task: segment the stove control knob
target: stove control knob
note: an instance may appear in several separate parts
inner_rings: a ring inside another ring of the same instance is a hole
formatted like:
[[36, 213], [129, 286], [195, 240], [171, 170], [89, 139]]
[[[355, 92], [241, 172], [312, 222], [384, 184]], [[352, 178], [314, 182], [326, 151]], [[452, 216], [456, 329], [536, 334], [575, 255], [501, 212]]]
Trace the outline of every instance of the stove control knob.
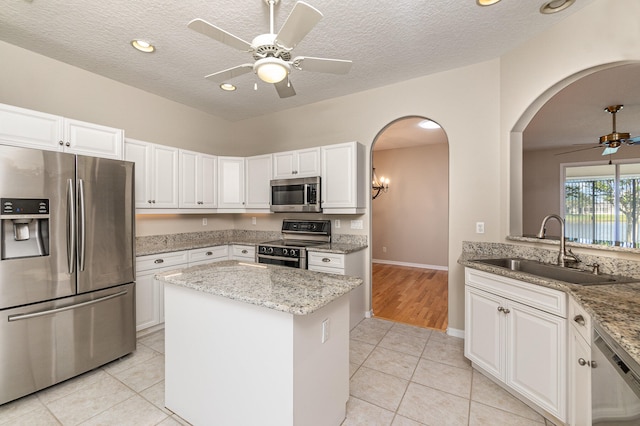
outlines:
[[290, 256], [293, 257], [297, 257], [297, 251], [295, 249], [291, 249], [290, 252]]
[[287, 248], [283, 248], [283, 256], [287, 256], [288, 254], [288, 250]]
[[268, 247], [267, 251], [269, 254], [273, 254], [274, 250], [274, 248], [272, 247]]

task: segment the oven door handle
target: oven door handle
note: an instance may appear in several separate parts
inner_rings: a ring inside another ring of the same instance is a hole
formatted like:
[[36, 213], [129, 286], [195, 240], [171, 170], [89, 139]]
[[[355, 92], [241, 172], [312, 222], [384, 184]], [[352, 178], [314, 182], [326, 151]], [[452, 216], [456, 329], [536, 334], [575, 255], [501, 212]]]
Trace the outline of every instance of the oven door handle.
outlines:
[[309, 193], [310, 185], [308, 184], [304, 184], [304, 205], [308, 205], [309, 201]]
[[279, 256], [274, 256], [268, 255], [260, 254], [256, 257], [258, 258], [258, 263], [261, 258], [268, 259], [287, 261], [300, 262], [300, 258], [283, 257]]

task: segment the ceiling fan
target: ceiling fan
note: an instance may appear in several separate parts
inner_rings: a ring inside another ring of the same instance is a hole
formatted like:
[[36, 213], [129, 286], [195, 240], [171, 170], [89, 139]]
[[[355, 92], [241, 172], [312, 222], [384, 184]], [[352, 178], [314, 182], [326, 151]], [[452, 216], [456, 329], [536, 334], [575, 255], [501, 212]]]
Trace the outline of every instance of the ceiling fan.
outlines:
[[599, 143], [585, 148], [559, 153], [558, 155], [566, 154], [585, 150], [604, 147], [602, 155], [607, 155], [614, 154], [622, 145], [626, 145], [630, 146], [640, 142], [640, 136], [630, 137], [630, 134], [625, 132], [618, 132], [616, 129], [616, 114], [623, 109], [623, 105], [613, 105], [611, 106], [607, 106], [604, 110], [612, 115], [612, 132], [608, 134], [604, 135], [599, 138]]
[[270, 8], [270, 29], [269, 33], [257, 35], [250, 43], [201, 19], [194, 19], [188, 24], [189, 28], [238, 50], [252, 54], [255, 62], [240, 65], [205, 76], [205, 78], [219, 83], [226, 83], [231, 79], [249, 72], [254, 71], [260, 79], [268, 83], [273, 83], [280, 98], [290, 97], [296, 94], [289, 78], [289, 74], [292, 68], [297, 70], [338, 74], [347, 74], [351, 67], [352, 61], [346, 60], [299, 56], [292, 58], [291, 52], [323, 16], [321, 12], [309, 5], [301, 1], [297, 2], [278, 33], [274, 33], [274, 8], [281, 0], [263, 0]]

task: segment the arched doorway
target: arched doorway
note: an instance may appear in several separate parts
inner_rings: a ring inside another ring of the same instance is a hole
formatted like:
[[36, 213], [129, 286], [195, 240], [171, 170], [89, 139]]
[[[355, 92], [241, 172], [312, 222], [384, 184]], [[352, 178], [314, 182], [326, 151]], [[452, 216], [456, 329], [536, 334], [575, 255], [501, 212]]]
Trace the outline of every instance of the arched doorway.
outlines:
[[448, 140], [445, 132], [436, 122], [422, 116], [406, 116], [393, 121], [383, 128], [374, 139], [371, 152], [372, 176], [379, 181], [388, 179], [388, 189], [374, 190], [371, 211], [372, 230], [371, 234], [372, 306], [373, 316], [418, 326], [443, 330], [447, 328], [448, 280]]

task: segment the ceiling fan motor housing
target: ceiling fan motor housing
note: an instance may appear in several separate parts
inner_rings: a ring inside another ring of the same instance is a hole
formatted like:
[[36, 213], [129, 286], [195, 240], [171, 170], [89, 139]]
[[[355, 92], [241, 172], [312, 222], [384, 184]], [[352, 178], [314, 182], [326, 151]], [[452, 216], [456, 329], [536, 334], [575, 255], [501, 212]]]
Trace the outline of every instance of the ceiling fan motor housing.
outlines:
[[278, 47], [275, 42], [276, 34], [261, 34], [254, 38], [251, 44], [253, 51], [253, 56], [255, 60], [258, 60], [267, 57], [274, 57], [279, 58], [285, 61], [290, 61], [291, 57], [291, 53], [288, 50]]

